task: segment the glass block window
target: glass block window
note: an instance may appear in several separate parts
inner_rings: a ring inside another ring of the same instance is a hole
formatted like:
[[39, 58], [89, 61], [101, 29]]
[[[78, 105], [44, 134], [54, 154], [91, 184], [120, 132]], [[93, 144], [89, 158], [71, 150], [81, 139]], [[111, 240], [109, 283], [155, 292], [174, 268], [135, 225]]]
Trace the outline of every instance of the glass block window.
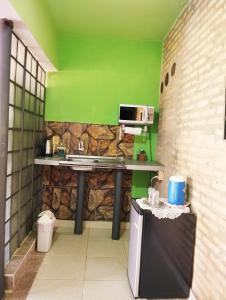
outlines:
[[46, 74], [39, 63], [28, 49], [18, 37], [13, 32], [11, 47], [10, 78], [9, 109], [8, 140], [7, 177], [6, 195], [5, 230], [5, 264], [10, 259], [15, 250], [19, 247], [26, 236], [30, 231], [40, 209], [42, 200], [41, 195], [41, 172], [40, 168], [33, 165], [33, 161], [35, 156], [40, 154], [40, 150], [43, 133], [45, 90], [45, 84]]

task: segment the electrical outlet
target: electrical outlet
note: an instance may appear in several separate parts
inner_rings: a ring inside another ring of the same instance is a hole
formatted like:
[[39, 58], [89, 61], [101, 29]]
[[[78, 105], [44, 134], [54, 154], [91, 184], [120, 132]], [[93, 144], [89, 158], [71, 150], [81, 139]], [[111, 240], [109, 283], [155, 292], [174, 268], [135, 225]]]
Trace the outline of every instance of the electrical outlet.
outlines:
[[163, 181], [164, 179], [164, 172], [162, 171], [158, 171], [158, 179], [159, 181]]

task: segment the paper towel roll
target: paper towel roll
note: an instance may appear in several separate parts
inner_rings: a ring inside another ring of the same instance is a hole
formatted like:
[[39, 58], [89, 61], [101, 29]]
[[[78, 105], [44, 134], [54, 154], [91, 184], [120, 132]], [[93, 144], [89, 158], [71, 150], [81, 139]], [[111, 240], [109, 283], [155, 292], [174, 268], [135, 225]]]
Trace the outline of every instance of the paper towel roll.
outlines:
[[141, 135], [142, 133], [142, 128], [138, 127], [125, 127], [124, 132], [124, 133], [134, 135]]

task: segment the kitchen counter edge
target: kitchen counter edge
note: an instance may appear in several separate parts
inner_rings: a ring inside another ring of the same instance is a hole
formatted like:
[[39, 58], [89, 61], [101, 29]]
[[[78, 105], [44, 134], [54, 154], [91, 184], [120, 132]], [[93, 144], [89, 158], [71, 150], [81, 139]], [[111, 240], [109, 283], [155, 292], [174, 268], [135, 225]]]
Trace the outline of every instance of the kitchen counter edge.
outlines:
[[[139, 161], [135, 160], [125, 159], [124, 161], [125, 169], [129, 170], [140, 171], [162, 171], [164, 170], [164, 166], [162, 164], [155, 161]], [[38, 157], [34, 159], [34, 164], [39, 165], [59, 166], [60, 165], [59, 163], [60, 161], [64, 161], [64, 158], [60, 157]]]

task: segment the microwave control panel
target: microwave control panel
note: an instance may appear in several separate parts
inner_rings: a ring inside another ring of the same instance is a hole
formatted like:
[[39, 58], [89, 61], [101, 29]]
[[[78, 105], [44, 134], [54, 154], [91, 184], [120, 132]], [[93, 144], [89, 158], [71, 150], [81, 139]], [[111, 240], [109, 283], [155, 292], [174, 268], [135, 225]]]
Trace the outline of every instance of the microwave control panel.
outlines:
[[152, 106], [147, 106], [147, 124], [153, 124], [154, 122], [154, 107]]

